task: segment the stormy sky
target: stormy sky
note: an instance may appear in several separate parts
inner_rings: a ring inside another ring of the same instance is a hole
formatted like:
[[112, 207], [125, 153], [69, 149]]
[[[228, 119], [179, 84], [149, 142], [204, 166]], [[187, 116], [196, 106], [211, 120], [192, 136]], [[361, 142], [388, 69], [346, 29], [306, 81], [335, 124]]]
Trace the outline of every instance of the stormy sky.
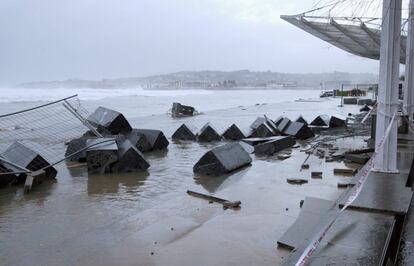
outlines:
[[188, 70], [232, 70], [249, 69], [255, 71], [269, 70], [283, 72], [324, 72], [339, 71], [362, 72], [378, 72], [378, 61], [356, 57], [329, 45], [283, 21], [278, 17], [282, 14], [296, 14], [312, 8], [316, 0], [0, 0], [0, 85], [11, 85], [22, 82], [48, 80], [59, 80], [72, 78], [93, 79], [140, 76]]

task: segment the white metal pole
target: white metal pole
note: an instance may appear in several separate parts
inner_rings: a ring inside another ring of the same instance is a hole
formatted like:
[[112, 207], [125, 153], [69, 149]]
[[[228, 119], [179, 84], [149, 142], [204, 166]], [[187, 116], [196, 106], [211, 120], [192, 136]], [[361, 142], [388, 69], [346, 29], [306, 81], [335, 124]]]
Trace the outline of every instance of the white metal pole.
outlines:
[[[399, 75], [400, 53], [401, 21], [401, 12], [402, 0], [383, 0], [383, 15], [381, 36], [380, 59], [378, 105], [376, 127], [376, 146], [382, 139], [394, 113], [395, 113], [398, 107], [398, 95]], [[382, 172], [398, 172], [396, 163], [397, 157], [397, 120], [395, 119], [390, 133], [375, 161], [375, 170]]]
[[405, 74], [404, 89], [404, 112], [408, 117], [411, 122], [413, 120], [414, 108], [414, 65], [414, 0], [410, 0], [409, 4], [408, 21], [407, 41], [406, 46]]

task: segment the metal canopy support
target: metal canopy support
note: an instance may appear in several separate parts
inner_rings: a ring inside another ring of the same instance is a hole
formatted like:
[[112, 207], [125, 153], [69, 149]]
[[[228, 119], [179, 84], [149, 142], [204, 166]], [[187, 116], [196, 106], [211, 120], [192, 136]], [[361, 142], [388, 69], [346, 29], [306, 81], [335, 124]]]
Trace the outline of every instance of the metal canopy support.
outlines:
[[413, 120], [414, 108], [414, 65], [414, 0], [410, 0], [409, 5], [408, 28], [407, 34], [406, 53], [405, 77], [404, 88], [404, 112], [408, 117], [411, 122]]
[[371, 49], [366, 45], [367, 44], [361, 41], [363, 40], [358, 39], [352, 35], [349, 31], [339, 24], [332, 18], [330, 21], [330, 24], [335, 27], [335, 28], [341, 32], [350, 39], [357, 45], [358, 45], [367, 51], [369, 54]]
[[[401, 15], [402, 0], [383, 0], [383, 23], [381, 35], [380, 60], [379, 83], [378, 106], [376, 128], [376, 147], [379, 143], [385, 134], [387, 128], [390, 124], [392, 117], [396, 112], [398, 107], [398, 94], [399, 76], [401, 25]], [[395, 118], [390, 133], [378, 155], [375, 159], [375, 170], [382, 172], [397, 172], [397, 121]]]
[[376, 35], [372, 30], [367, 27], [365, 23], [362, 22], [360, 26], [363, 31], [368, 35], [373, 42], [374, 46], [378, 49], [380, 48], [380, 42], [377, 40]]

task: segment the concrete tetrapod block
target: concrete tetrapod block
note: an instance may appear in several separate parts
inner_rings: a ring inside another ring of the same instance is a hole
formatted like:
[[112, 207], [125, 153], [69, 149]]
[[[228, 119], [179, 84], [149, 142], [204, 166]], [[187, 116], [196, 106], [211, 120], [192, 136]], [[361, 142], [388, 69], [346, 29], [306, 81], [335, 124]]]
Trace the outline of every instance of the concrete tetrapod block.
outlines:
[[86, 144], [88, 139], [92, 139], [95, 137], [79, 137], [81, 138], [72, 139], [67, 145], [66, 151], [65, 153], [65, 157], [69, 157], [68, 160], [71, 161], [82, 162], [86, 162]]
[[221, 139], [221, 137], [219, 133], [212, 127], [210, 123], [206, 123], [201, 129], [198, 134], [197, 139], [200, 142], [205, 142], [220, 141]]
[[275, 153], [285, 149], [288, 148], [292, 147], [295, 143], [295, 142], [291, 136], [280, 136], [278, 137], [274, 137], [274, 139], [258, 144], [254, 147], [254, 151], [256, 155], [272, 155]]
[[133, 131], [146, 137], [146, 138], [151, 146], [151, 150], [161, 150], [167, 148], [169, 144], [169, 142], [165, 136], [162, 131], [158, 130], [148, 129], [134, 129]]
[[291, 136], [292, 136], [297, 139], [307, 139], [315, 136], [313, 132], [306, 124], [299, 122], [292, 122], [289, 126], [285, 131], [284, 134]]
[[[57, 170], [53, 167], [47, 167], [51, 164], [42, 157], [42, 156], [25, 145], [19, 142], [15, 142], [4, 152], [3, 157], [10, 162], [18, 166], [22, 167], [31, 171], [37, 171], [45, 168], [46, 175], [50, 178], [55, 178], [57, 174]], [[26, 178], [26, 174], [20, 174], [17, 178], [17, 183], [23, 183]]]
[[269, 137], [273, 136], [278, 135], [267, 123], [261, 123], [257, 128], [253, 129], [252, 135], [248, 136], [253, 138], [256, 137]]
[[195, 141], [197, 137], [197, 132], [185, 124], [183, 124], [173, 133], [172, 138], [174, 140]]
[[300, 212], [298, 217], [294, 223], [282, 236], [277, 242], [278, 246], [284, 247], [292, 250], [298, 247], [303, 241], [305, 239], [312, 237], [313, 228], [315, 228], [320, 222], [321, 216], [328, 212], [331, 208], [332, 209], [336, 207], [335, 203], [332, 201], [316, 198], [306, 197], [301, 208]]
[[330, 118], [332, 118], [328, 115], [320, 115], [316, 117], [310, 124], [310, 125], [315, 126], [329, 126], [330, 122]]
[[87, 142], [88, 149], [86, 153], [87, 157], [86, 162], [87, 160], [88, 173], [93, 174], [102, 174], [111, 172], [111, 167], [118, 159], [118, 148], [116, 143], [115, 138], [98, 138], [96, 139], [89, 139]]
[[255, 146], [261, 143], [263, 143], [272, 140], [278, 139], [281, 137], [279, 136], [270, 136], [272, 137], [255, 138], [247, 138], [240, 140], [243, 142], [248, 144], [252, 146]]
[[246, 138], [245, 134], [242, 131], [237, 125], [233, 124], [231, 126], [226, 129], [222, 135], [223, 138], [229, 140], [240, 140]]
[[346, 126], [346, 122], [345, 119], [341, 119], [341, 118], [335, 116], [331, 116], [330, 120], [329, 121], [329, 127], [331, 128], [340, 127], [344, 127]]
[[259, 126], [267, 121], [265, 117], [257, 117], [255, 121], [250, 125], [250, 128], [254, 130], [258, 128]]
[[284, 131], [288, 128], [291, 123], [291, 120], [289, 118], [285, 117], [283, 117], [283, 119], [279, 122], [281, 123], [278, 123], [277, 127], [279, 131], [280, 132], [284, 133]]
[[243, 148], [240, 144], [236, 143], [230, 143], [212, 149], [202, 156], [199, 161], [195, 164], [193, 168], [193, 172], [198, 174], [215, 175], [215, 176], [225, 174], [233, 171], [247, 165], [251, 164], [252, 160], [250, 156]]
[[152, 143], [147, 139], [147, 135], [142, 133], [140, 130], [136, 129], [132, 129], [131, 131], [126, 134], [125, 133], [125, 138], [129, 140], [140, 152], [145, 152], [149, 151], [153, 149]]
[[174, 102], [172, 106], [172, 116], [174, 117], [178, 117], [193, 116], [194, 114], [195, 108], [190, 106], [186, 106], [179, 103]]
[[372, 109], [367, 105], [364, 105], [360, 110], [360, 112], [368, 112]]
[[97, 127], [101, 127], [107, 130], [113, 134], [125, 133], [131, 131], [132, 129], [129, 123], [123, 115], [123, 114], [113, 110], [102, 107], [99, 107], [87, 118], [88, 122]]
[[134, 144], [127, 139], [126, 139], [118, 144], [118, 161], [111, 166], [111, 172], [118, 173], [132, 172], [141, 171], [146, 171], [150, 166], [148, 162], [144, 158], [143, 154], [136, 148]]

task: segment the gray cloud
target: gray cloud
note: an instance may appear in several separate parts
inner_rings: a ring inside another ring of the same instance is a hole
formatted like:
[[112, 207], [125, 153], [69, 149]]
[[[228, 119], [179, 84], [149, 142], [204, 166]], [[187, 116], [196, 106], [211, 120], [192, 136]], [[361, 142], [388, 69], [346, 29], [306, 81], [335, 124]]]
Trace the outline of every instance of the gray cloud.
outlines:
[[147, 75], [185, 70], [235, 70], [239, 69], [266, 70], [285, 72], [313, 72], [332, 71], [373, 72], [377, 71], [378, 62], [350, 55], [319, 40], [280, 20], [277, 15], [282, 12], [299, 13], [312, 5], [312, 0], [273, 1], [267, 0], [254, 1], [241, 0], [237, 6], [237, 1], [143, 0], [1, 0], [0, 8], [0, 84], [6, 85], [35, 80], [50, 80], [74, 78], [96, 79]]

